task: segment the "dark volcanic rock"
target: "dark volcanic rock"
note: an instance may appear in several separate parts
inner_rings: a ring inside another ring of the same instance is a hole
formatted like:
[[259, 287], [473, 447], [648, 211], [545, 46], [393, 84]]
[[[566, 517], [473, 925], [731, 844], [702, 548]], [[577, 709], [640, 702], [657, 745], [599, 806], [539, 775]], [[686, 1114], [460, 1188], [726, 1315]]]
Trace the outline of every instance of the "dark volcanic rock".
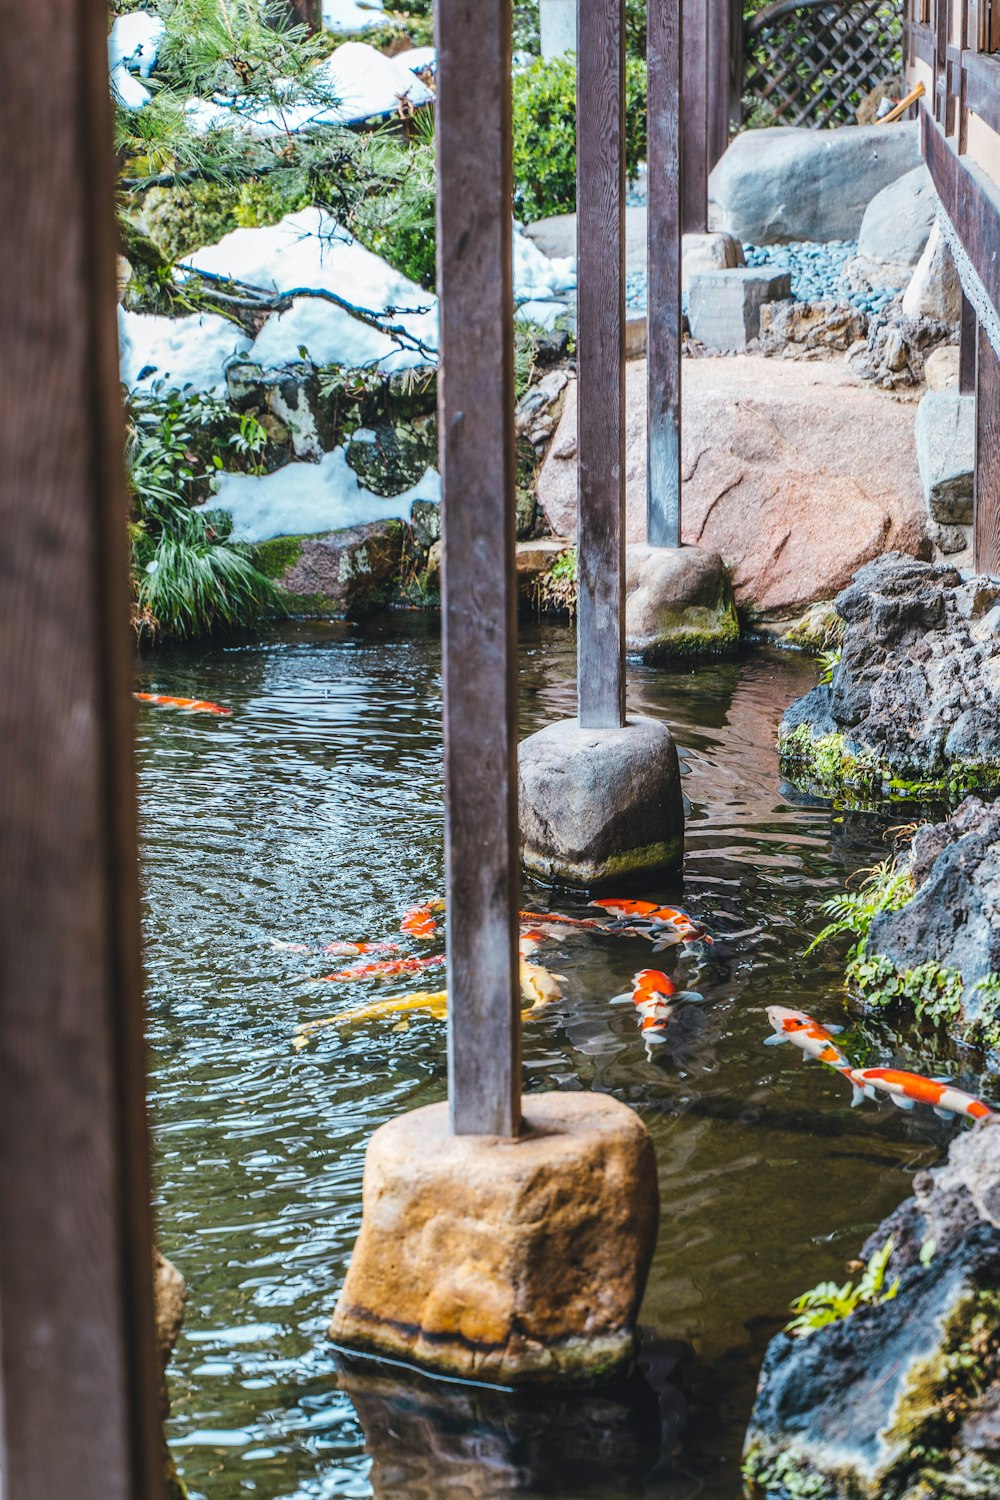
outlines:
[[988, 999], [978, 982], [1000, 971], [1000, 807], [969, 797], [946, 822], [919, 829], [914, 839], [909, 861], [916, 894], [899, 911], [883, 913], [873, 920], [869, 938], [869, 952], [886, 955], [901, 973], [930, 960], [960, 973], [964, 982], [963, 1021], [966, 1026], [981, 1019]]
[[[768, 1347], [744, 1450], [750, 1493], [755, 1496], [818, 1495], [825, 1500], [888, 1500], [892, 1497], [994, 1496], [1000, 1492], [1000, 1470], [983, 1458], [996, 1431], [1000, 1260], [1000, 1133], [992, 1121], [956, 1139], [945, 1166], [915, 1179], [916, 1194], [874, 1233], [862, 1253], [867, 1257], [895, 1236], [888, 1278], [902, 1277], [896, 1299], [860, 1307], [850, 1317], [799, 1338], [779, 1334]], [[968, 1490], [948, 1483], [955, 1470], [982, 1487]], [[929, 1264], [921, 1263], [920, 1250], [935, 1240]], [[936, 1482], [930, 1481], [931, 1448]]]
[[865, 759], [890, 775], [912, 780], [943, 779], [965, 768], [992, 781], [1000, 769], [1000, 582], [982, 576], [965, 580], [952, 568], [925, 563], [891, 552], [858, 570], [851, 584], [834, 602], [846, 625], [841, 659], [830, 684], [818, 687], [788, 710], [782, 724], [782, 741], [799, 726], [807, 726], [814, 736], [841, 733], [848, 757]]

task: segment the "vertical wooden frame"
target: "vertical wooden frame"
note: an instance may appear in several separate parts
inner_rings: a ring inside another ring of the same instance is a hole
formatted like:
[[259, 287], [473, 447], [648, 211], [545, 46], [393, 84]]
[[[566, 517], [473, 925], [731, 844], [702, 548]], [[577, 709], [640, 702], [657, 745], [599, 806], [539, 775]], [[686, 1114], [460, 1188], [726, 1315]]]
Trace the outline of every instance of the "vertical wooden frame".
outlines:
[[1000, 575], [1000, 361], [981, 324], [978, 333], [976, 380], [976, 439], [973, 520], [974, 568], [978, 572]]
[[977, 339], [978, 331], [976, 315], [971, 303], [963, 292], [961, 306], [960, 326], [959, 389], [961, 394], [974, 394], [976, 389]]
[[17, 12], [17, 43], [0, 52], [0, 196], [6, 228], [0, 314], [5, 349], [4, 422], [0, 431], [0, 495], [4, 540], [0, 609], [0, 839], [4, 852], [0, 914], [0, 1374], [0, 1479], [11, 1500], [155, 1500], [164, 1488], [154, 1329], [135, 812], [124, 444], [116, 335], [112, 133], [107, 75], [107, 12], [89, 0], [38, 0]]
[[682, 0], [649, 0], [647, 27], [648, 71], [648, 136], [647, 489], [647, 541], [654, 546], [677, 547], [681, 546], [681, 424], [682, 418], [681, 235], [682, 175], [680, 124], [683, 106], [681, 66], [682, 48]]
[[439, 403], [443, 533], [443, 619], [449, 1078], [452, 1122], [455, 1133], [515, 1136], [520, 1129], [520, 1030], [517, 931], [519, 896], [516, 751], [517, 713], [511, 139], [511, 0], [437, 0], [438, 279], [441, 325]]
[[733, 93], [734, 11], [732, 0], [708, 0], [707, 23], [707, 59], [706, 108], [707, 112], [706, 209], [707, 215], [707, 175], [721, 158], [728, 146]]
[[623, 0], [587, 0], [578, 7], [577, 85], [578, 365], [578, 717], [582, 727], [620, 727], [624, 722], [625, 685], [624, 648], [625, 355], [625, 158], [624, 154], [625, 62]]
[[683, 199], [682, 228], [684, 232], [704, 232], [707, 228], [708, 164], [709, 149], [708, 132], [708, 50], [709, 46], [708, 13], [709, 0], [683, 0], [682, 48], [683, 70], [683, 109], [681, 138]]

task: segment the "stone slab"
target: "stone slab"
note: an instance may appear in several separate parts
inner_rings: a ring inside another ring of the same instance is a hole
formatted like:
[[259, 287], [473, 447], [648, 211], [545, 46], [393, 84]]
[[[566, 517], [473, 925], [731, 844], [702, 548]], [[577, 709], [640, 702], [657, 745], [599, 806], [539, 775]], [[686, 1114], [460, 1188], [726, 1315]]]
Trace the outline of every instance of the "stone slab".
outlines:
[[791, 278], [788, 272], [769, 274], [756, 268], [739, 267], [722, 270], [697, 272], [691, 276], [688, 293], [688, 320], [692, 336], [707, 347], [724, 351], [739, 351], [759, 336], [761, 309], [765, 304], [779, 302], [791, 296]]
[[882, 188], [921, 165], [918, 123], [902, 122], [889, 125], [823, 130], [786, 126], [746, 131], [736, 137], [712, 172], [709, 181], [709, 228], [730, 232], [743, 242], [762, 244], [799, 240], [820, 241], [857, 239], [867, 205]]
[[676, 869], [682, 860], [684, 821], [676, 747], [665, 723], [635, 716], [623, 728], [584, 729], [574, 720], [555, 722], [521, 742], [518, 758], [521, 858], [527, 872], [547, 883], [586, 889], [597, 889]]
[[726, 653], [738, 646], [739, 623], [728, 573], [719, 554], [692, 545], [669, 549], [633, 543], [626, 548], [626, 650], [648, 661]]
[[960, 394], [956, 385], [926, 392], [918, 407], [915, 424], [916, 452], [927, 510], [933, 520], [944, 525], [967, 525], [972, 523], [974, 457], [975, 453], [975, 396]]
[[498, 1384], [598, 1382], [614, 1376], [632, 1360], [635, 1322], [655, 1242], [658, 1213], [657, 1173], [652, 1142], [637, 1114], [610, 1096], [592, 1093], [542, 1093], [524, 1099], [524, 1132], [519, 1139], [451, 1135], [447, 1104], [432, 1105], [393, 1119], [376, 1131], [368, 1145], [364, 1172], [362, 1225], [332, 1323], [330, 1337], [347, 1348], [404, 1360], [445, 1374]]
[[[720, 554], [729, 568], [738, 605], [760, 614], [798, 614], [812, 602], [829, 599], [847, 585], [858, 567], [888, 549], [920, 555], [927, 549], [926, 514], [914, 447], [914, 408], [855, 381], [840, 360], [803, 363], [751, 356], [721, 357], [683, 361], [683, 541]], [[576, 540], [576, 381], [567, 386], [561, 419], [538, 478], [538, 500], [553, 533]], [[626, 371], [626, 540], [646, 542], [646, 362], [630, 361]]]

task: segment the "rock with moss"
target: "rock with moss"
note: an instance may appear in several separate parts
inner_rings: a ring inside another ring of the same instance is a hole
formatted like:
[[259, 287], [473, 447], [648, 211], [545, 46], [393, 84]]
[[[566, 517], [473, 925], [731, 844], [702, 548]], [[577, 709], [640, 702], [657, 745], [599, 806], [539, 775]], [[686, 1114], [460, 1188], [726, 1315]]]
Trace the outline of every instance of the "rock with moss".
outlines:
[[790, 1496], [830, 1500], [911, 1500], [949, 1496], [985, 1500], [1000, 1493], [1000, 1478], [995, 1441], [1000, 1372], [1000, 1124], [986, 1121], [955, 1140], [945, 1166], [914, 1178], [915, 1195], [876, 1230], [860, 1253], [866, 1259], [892, 1238], [893, 1248], [885, 1273], [887, 1283], [900, 1278], [894, 1298], [862, 1304], [847, 1317], [797, 1337], [779, 1333], [767, 1350], [745, 1445], [744, 1477], [753, 1500], [787, 1500]]
[[347, 462], [357, 475], [362, 486], [373, 493], [388, 497], [401, 494], [418, 483], [428, 468], [434, 466], [437, 460], [437, 429], [435, 419], [425, 419], [419, 423], [394, 423], [387, 418], [373, 425], [356, 429], [349, 442], [346, 455]]
[[861, 789], [870, 800], [945, 798], [955, 802], [968, 791], [1000, 788], [1000, 582], [987, 577], [964, 578], [955, 570], [891, 552], [860, 569], [834, 605], [845, 626], [841, 657], [832, 667], [831, 678], [791, 706], [782, 720], [779, 745], [784, 770], [792, 781], [830, 795]]
[[819, 654], [839, 649], [842, 643], [846, 624], [830, 601], [823, 601], [813, 605], [795, 621], [783, 625], [777, 642], [786, 648]]
[[387, 519], [325, 533], [277, 538], [257, 545], [254, 558], [260, 570], [278, 582], [293, 613], [315, 616], [359, 618], [384, 608], [396, 597], [412, 554], [413, 543], [410, 528], [402, 521]]
[[737, 648], [740, 628], [729, 575], [719, 554], [694, 546], [664, 548], [635, 544], [628, 546], [626, 554], [626, 650], [646, 661], [725, 654]]

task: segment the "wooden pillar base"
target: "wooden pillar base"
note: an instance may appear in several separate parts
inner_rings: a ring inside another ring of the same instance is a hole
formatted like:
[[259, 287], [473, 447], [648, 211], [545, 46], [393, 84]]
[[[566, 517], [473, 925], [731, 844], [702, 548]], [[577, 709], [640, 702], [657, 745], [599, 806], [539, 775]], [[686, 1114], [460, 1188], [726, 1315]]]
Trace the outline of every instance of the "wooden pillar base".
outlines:
[[654, 1248], [658, 1218], [658, 1184], [653, 1143], [636, 1113], [610, 1096], [588, 1093], [545, 1093], [524, 1098], [521, 1137], [453, 1136], [446, 1104], [428, 1106], [383, 1124], [369, 1142], [364, 1174], [362, 1227], [329, 1333], [344, 1349], [402, 1360], [442, 1374], [500, 1385], [598, 1383], [620, 1375], [633, 1356], [635, 1322]]
[[519, 796], [522, 864], [530, 874], [551, 884], [591, 890], [631, 884], [676, 869], [682, 861], [684, 821], [677, 754], [669, 728], [659, 721], [634, 717], [622, 729], [582, 729], [576, 721], [560, 721], [527, 738], [519, 747]]

